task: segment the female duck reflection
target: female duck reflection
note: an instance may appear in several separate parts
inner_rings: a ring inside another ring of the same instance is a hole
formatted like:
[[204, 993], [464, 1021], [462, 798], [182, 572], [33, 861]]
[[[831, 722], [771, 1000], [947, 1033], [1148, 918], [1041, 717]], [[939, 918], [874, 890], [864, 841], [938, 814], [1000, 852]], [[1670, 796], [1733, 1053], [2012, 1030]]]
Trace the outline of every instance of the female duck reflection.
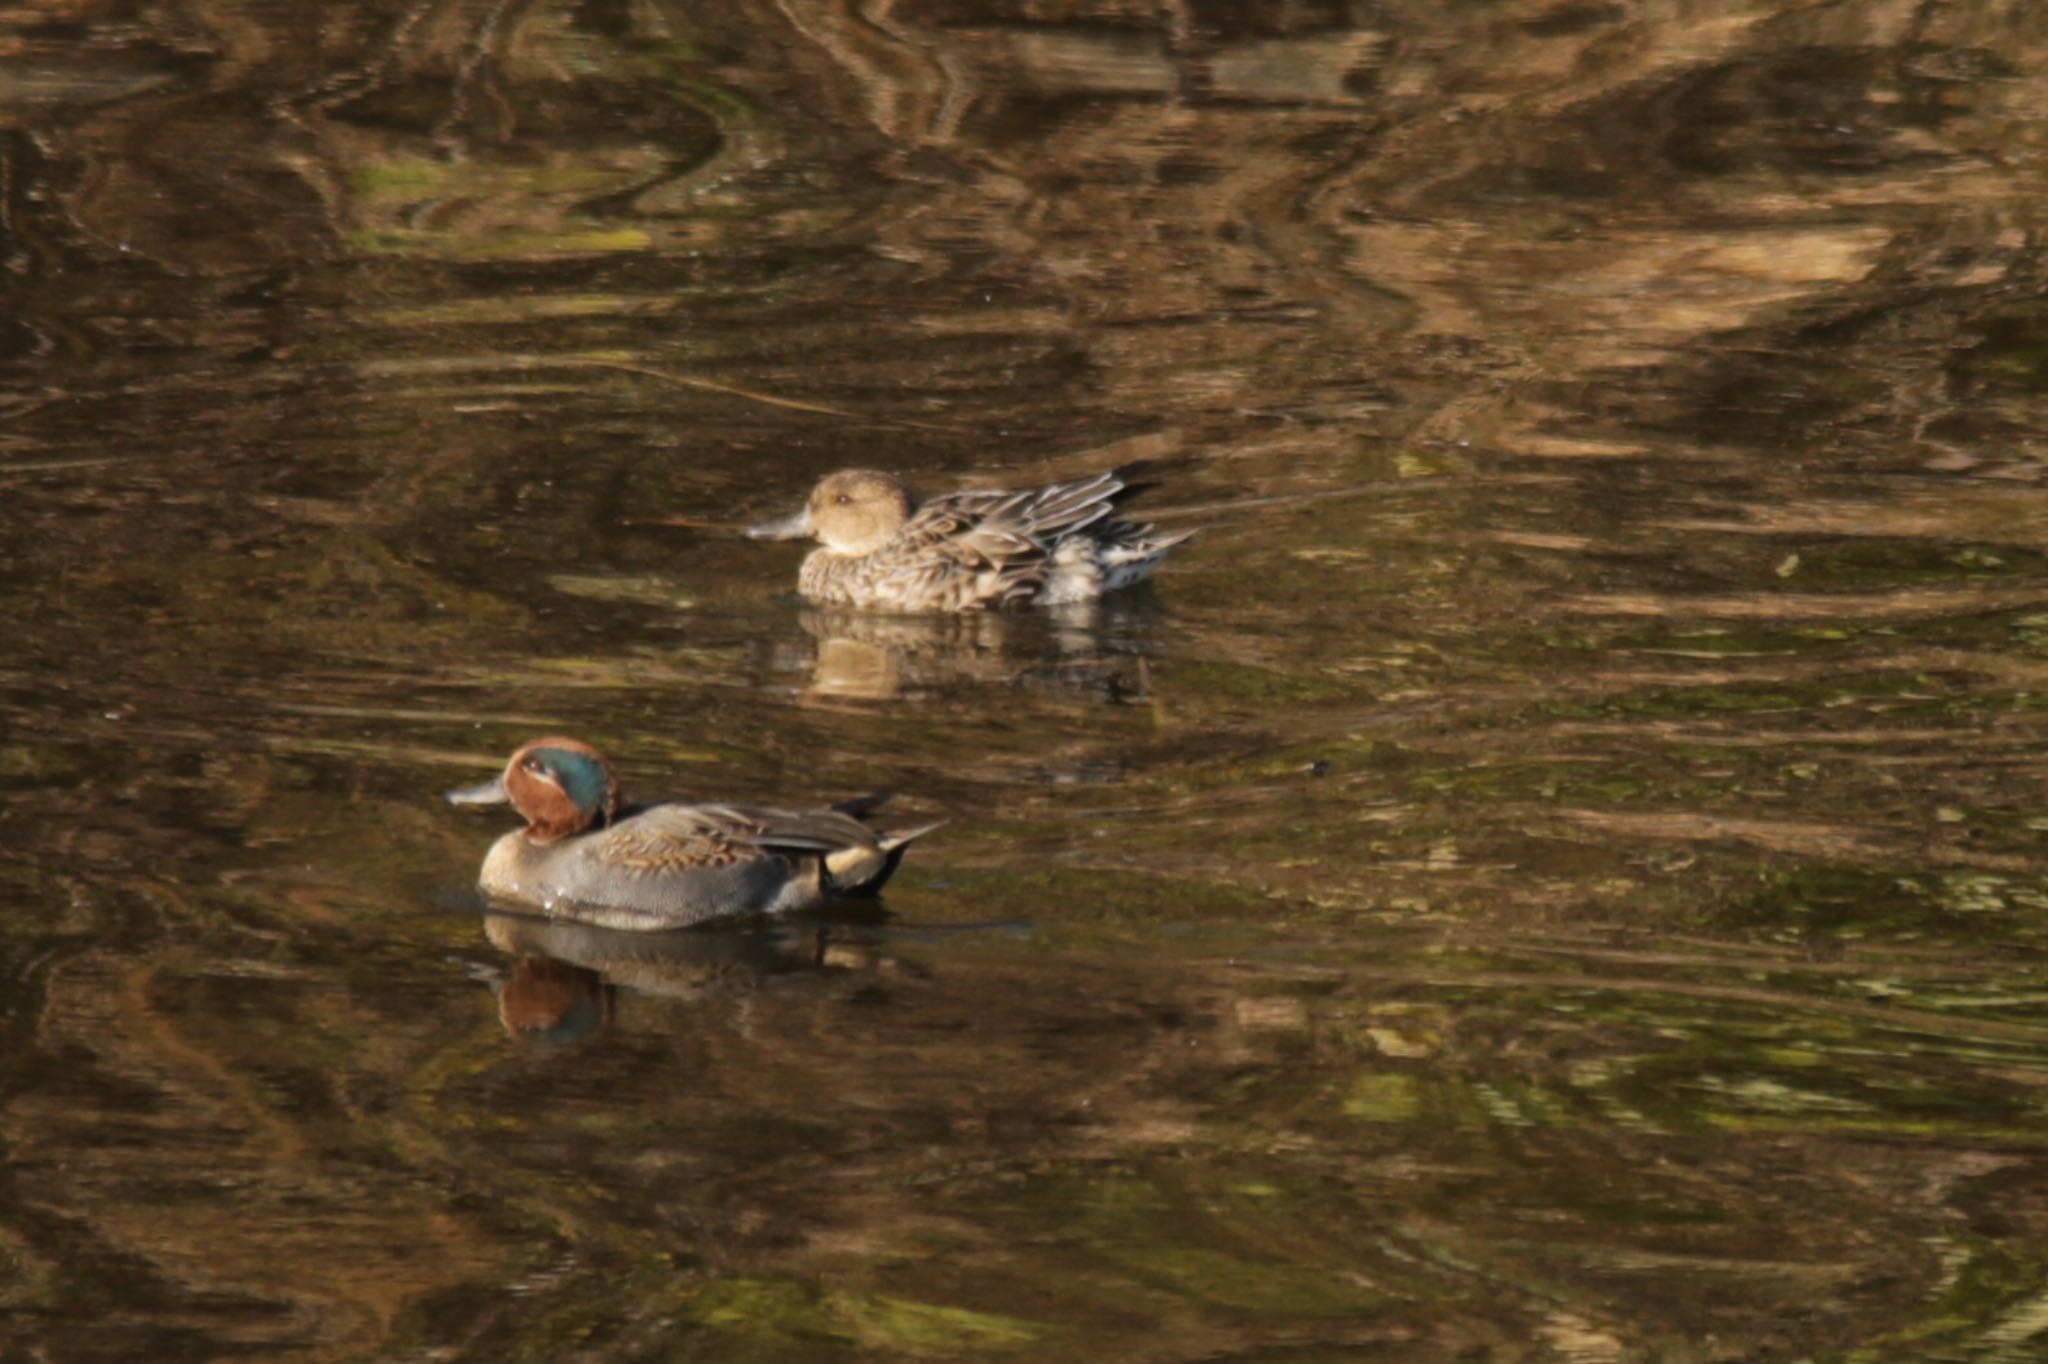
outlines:
[[880, 614], [837, 608], [804, 609], [797, 614], [797, 623], [812, 645], [803, 653], [777, 646], [769, 667], [809, 675], [801, 693], [806, 699], [890, 701], [941, 693], [960, 684], [1016, 687], [1070, 696], [1094, 695], [1115, 703], [1144, 697], [1149, 670], [1140, 642], [1156, 613], [1156, 602], [1125, 600], [1110, 609], [1090, 603], [1034, 613]]

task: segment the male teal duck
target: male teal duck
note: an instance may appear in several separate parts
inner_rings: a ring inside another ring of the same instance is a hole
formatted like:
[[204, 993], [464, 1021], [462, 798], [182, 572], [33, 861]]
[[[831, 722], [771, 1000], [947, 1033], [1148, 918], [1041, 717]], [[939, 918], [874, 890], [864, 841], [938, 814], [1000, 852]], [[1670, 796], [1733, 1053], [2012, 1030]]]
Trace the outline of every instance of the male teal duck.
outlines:
[[1115, 472], [1025, 491], [967, 490], [918, 501], [895, 475], [851, 468], [829, 475], [816, 486], [803, 510], [788, 518], [752, 527], [747, 533], [754, 539], [816, 538], [821, 546], [806, 557], [799, 572], [799, 591], [819, 603], [901, 612], [967, 611], [1086, 602], [1146, 578], [1169, 550], [1193, 532], [1158, 534], [1150, 526], [1116, 518], [1117, 503], [1135, 491]]
[[909, 842], [937, 825], [881, 834], [863, 821], [881, 799], [872, 797], [827, 808], [792, 811], [714, 804], [659, 803], [623, 806], [615, 774], [599, 751], [575, 739], [551, 737], [528, 742], [514, 753], [501, 774], [487, 783], [447, 793], [454, 804], [512, 803], [528, 826], [504, 835], [490, 848], [479, 874], [479, 888], [494, 899], [532, 906], [551, 916], [616, 929], [662, 930], [751, 915], [817, 908], [843, 899], [874, 895], [894, 873]]

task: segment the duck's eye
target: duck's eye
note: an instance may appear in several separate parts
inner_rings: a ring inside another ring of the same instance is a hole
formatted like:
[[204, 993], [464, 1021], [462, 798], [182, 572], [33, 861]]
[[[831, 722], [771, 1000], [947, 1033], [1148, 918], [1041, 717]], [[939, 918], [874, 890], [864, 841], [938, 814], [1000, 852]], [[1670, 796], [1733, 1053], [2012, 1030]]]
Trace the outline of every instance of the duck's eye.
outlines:
[[834, 502], [839, 505], [849, 505], [852, 500], [851, 495], [844, 493], [835, 494]]
[[546, 771], [546, 764], [537, 757], [527, 757], [521, 765], [524, 771], [538, 775]]

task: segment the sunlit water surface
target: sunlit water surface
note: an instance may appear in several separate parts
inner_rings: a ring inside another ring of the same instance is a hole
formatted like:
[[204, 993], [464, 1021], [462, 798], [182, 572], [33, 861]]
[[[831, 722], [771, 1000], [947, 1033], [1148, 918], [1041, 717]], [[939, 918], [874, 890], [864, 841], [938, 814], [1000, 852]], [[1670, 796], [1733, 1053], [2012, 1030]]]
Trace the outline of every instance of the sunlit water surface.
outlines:
[[[2048, 21], [2029, 3], [1184, 3], [327, 3], [108, 0], [0, 10], [0, 1148], [0, 1355], [46, 1361], [218, 1360], [2021, 1361], [2048, 1358], [2048, 774], [2040, 755], [2047, 701]], [[891, 789], [901, 821], [949, 821], [915, 848], [882, 913], [745, 933], [625, 937], [481, 913], [466, 888], [503, 820], [438, 800], [546, 731], [601, 744], [634, 792], [802, 802]], [[918, 622], [811, 613], [792, 599], [796, 553], [733, 536], [843, 464], [897, 468], [927, 488], [1063, 478], [1136, 458], [1160, 524], [1200, 530], [1149, 588], [1094, 616]]]

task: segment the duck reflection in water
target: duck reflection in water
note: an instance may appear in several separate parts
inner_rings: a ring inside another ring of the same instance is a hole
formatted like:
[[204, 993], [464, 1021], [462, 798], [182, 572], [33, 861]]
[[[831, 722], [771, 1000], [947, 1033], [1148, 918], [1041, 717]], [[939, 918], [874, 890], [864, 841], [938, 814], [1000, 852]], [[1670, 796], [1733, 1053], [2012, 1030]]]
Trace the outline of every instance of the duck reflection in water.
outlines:
[[1026, 615], [978, 612], [956, 615], [891, 615], [843, 609], [812, 609], [799, 612], [798, 625], [816, 643], [812, 658], [776, 665], [808, 668], [811, 677], [802, 694], [811, 699], [895, 700], [938, 693], [954, 686], [1011, 686], [1072, 695], [1092, 693], [1113, 703], [1144, 698], [1150, 670], [1132, 634], [1157, 611], [1143, 589], [1137, 594], [1124, 594], [1115, 604], [1081, 603]]
[[597, 1036], [611, 1024], [616, 1014], [616, 991], [598, 972], [540, 955], [519, 957], [498, 987], [499, 1018], [507, 1034], [521, 1040], [549, 1046], [570, 1046]]
[[878, 910], [857, 920], [782, 922], [721, 930], [683, 929], [660, 932], [625, 931], [525, 914], [487, 913], [484, 917], [485, 938], [514, 959], [497, 988], [498, 1010], [504, 1030], [516, 1039], [547, 1046], [570, 1046], [598, 1036], [616, 1020], [619, 991], [689, 1001], [734, 997], [745, 1000], [772, 982], [809, 982], [824, 986], [902, 971], [903, 964], [854, 936], [859, 925], [881, 918]]

